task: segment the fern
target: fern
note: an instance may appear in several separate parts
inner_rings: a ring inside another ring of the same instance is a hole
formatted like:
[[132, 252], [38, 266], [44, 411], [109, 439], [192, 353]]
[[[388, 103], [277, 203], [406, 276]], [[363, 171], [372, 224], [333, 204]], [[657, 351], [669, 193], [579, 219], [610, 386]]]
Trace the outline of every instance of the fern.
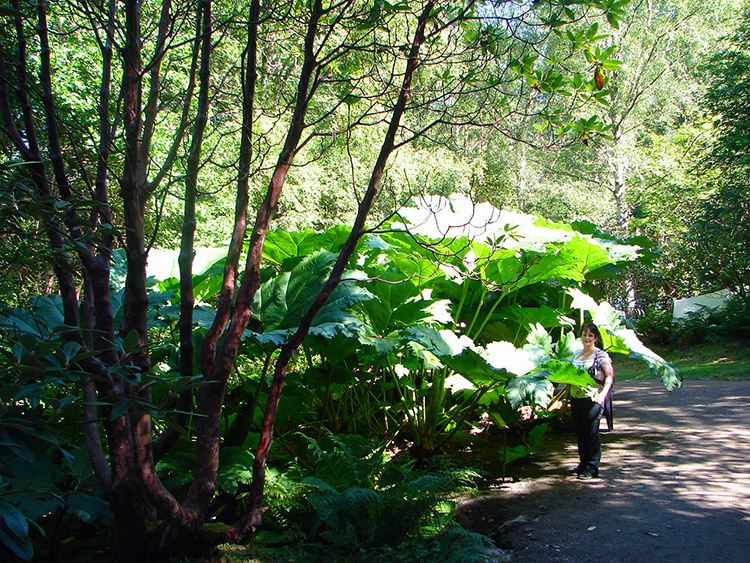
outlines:
[[510, 558], [501, 550], [496, 547], [488, 537], [478, 533], [470, 532], [455, 524], [446, 528], [439, 533], [426, 541], [411, 542], [401, 546], [405, 556], [403, 560], [412, 563], [431, 563], [435, 561], [446, 563], [509, 562]]
[[[293, 543], [307, 537], [316, 520], [316, 510], [310, 505], [309, 498], [311, 494], [316, 488], [305, 483], [297, 482], [285, 474], [273, 469], [267, 469], [264, 493], [267, 505], [264, 514], [264, 526], [263, 535], [258, 541], [269, 544], [278, 543]], [[243, 500], [248, 494], [242, 494], [238, 499]]]
[[373, 448], [360, 436], [340, 436], [327, 432], [319, 438], [303, 437], [308, 442], [306, 465], [313, 468], [307, 473], [298, 465], [290, 469], [285, 479], [299, 484], [298, 492], [305, 491], [305, 499], [317, 517], [309, 530], [309, 539], [317, 539], [341, 548], [394, 545], [408, 539], [437, 537], [452, 526], [455, 506], [451, 500], [457, 493], [474, 490], [480, 475], [472, 470], [443, 467], [435, 471], [419, 470], [401, 465], [398, 461], [385, 456], [382, 449]]
[[353, 486], [366, 487], [372, 487], [387, 460], [382, 448], [373, 449], [371, 444], [361, 436], [355, 435], [336, 435], [324, 428], [323, 435], [317, 439], [301, 434], [300, 435], [308, 444], [308, 457], [314, 468], [314, 474], [331, 486], [339, 489]]

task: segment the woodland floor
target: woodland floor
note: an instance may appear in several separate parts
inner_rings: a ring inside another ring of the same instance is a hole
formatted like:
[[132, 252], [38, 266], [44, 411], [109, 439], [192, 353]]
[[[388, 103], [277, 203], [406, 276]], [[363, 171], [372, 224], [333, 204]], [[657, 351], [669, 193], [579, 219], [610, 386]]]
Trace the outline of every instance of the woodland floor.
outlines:
[[512, 563], [597, 562], [749, 562], [750, 554], [750, 381], [687, 380], [680, 389], [667, 393], [658, 381], [630, 381], [618, 383], [614, 397], [614, 431], [602, 433], [604, 446], [600, 478], [583, 482], [567, 475], [578, 461], [573, 434], [553, 434], [543, 445], [538, 454], [507, 469], [513, 480], [460, 505], [458, 518], [466, 528], [489, 535], [511, 556]]

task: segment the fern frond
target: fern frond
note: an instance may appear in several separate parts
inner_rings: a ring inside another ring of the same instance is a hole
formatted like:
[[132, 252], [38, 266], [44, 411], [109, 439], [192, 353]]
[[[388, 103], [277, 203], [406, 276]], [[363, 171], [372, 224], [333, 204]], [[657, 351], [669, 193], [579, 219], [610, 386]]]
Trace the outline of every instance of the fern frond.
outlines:
[[332, 487], [325, 481], [315, 476], [308, 476], [303, 479], [302, 482], [311, 485], [321, 491], [327, 493], [337, 493], [336, 489]]
[[342, 501], [349, 505], [358, 507], [362, 505], [366, 505], [372, 507], [377, 507], [380, 501], [381, 497], [380, 493], [374, 489], [358, 488], [350, 488], [342, 492]]
[[497, 548], [490, 538], [484, 535], [468, 531], [456, 524], [448, 528], [435, 539], [441, 547], [441, 562], [446, 563], [485, 563], [490, 561], [499, 563], [510, 561], [510, 557], [501, 550]]

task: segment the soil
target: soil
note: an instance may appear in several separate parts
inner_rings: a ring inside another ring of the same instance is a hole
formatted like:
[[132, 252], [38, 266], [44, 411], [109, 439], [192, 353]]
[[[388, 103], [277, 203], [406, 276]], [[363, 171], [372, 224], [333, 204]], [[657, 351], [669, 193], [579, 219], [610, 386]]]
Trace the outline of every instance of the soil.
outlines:
[[594, 562], [750, 562], [750, 381], [687, 380], [680, 389], [667, 393], [658, 381], [618, 382], [614, 396], [614, 431], [602, 433], [603, 455], [599, 478], [583, 482], [568, 473], [578, 463], [574, 434], [555, 434], [548, 439], [536, 455], [507, 469], [513, 480], [461, 504], [457, 518], [468, 529], [490, 535], [515, 563]]

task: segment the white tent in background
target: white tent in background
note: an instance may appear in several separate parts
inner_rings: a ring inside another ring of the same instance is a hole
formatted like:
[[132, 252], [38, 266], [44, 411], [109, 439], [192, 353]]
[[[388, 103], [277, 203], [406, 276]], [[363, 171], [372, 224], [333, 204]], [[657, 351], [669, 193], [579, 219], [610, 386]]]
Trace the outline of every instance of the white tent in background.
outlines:
[[720, 309], [726, 306], [727, 302], [732, 296], [731, 292], [727, 290], [722, 290], [710, 293], [694, 297], [682, 299], [677, 299], [673, 300], [673, 319], [682, 319], [687, 318], [689, 314], [700, 312], [703, 308], [712, 309]]

